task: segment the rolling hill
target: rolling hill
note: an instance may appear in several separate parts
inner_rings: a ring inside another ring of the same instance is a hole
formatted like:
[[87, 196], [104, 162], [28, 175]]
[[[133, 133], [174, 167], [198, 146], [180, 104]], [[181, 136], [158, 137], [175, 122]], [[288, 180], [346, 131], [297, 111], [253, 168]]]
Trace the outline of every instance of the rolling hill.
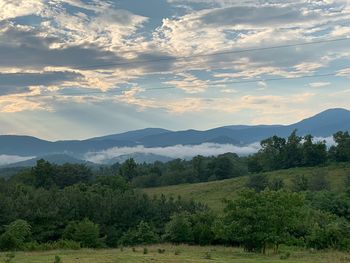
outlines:
[[30, 167], [35, 166], [38, 160], [43, 159], [49, 162], [54, 164], [61, 165], [68, 163], [73, 164], [79, 164], [94, 165], [96, 164], [79, 159], [73, 157], [65, 154], [52, 154], [54, 155], [49, 155], [37, 157], [28, 160], [2, 166], [3, 167], [9, 168], [14, 167]]
[[[142, 189], [142, 191], [151, 197], [163, 195], [176, 198], [180, 195], [182, 199], [199, 201], [206, 204], [215, 211], [219, 212], [223, 210], [224, 206], [223, 199], [234, 199], [239, 191], [243, 189], [248, 179], [248, 176], [244, 176], [231, 179], [202, 183], [168, 186]], [[308, 178], [315, 174], [324, 173], [330, 185], [331, 190], [337, 192], [344, 191], [344, 178], [350, 174], [350, 163], [339, 163], [341, 164], [336, 164], [325, 167], [299, 168], [269, 172], [264, 174], [270, 179], [275, 178], [282, 178], [286, 187], [291, 188], [291, 179], [297, 175], [304, 175]]]

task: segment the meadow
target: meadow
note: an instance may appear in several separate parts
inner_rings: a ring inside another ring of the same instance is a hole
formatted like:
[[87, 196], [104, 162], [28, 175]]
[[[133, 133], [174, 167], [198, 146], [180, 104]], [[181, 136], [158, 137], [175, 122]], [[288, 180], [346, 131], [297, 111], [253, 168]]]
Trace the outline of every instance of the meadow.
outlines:
[[[157, 245], [142, 247], [102, 250], [55, 251], [39, 252], [17, 252], [12, 260], [9, 261], [13, 263], [55, 263], [55, 257], [58, 255], [62, 263], [140, 263], [144, 262], [165, 263], [200, 263], [204, 262], [221, 263], [231, 262], [240, 263], [268, 263], [272, 262], [277, 263], [281, 262], [288, 263], [341, 263], [350, 262], [350, 255], [342, 252], [329, 251], [315, 252], [311, 250], [306, 250], [283, 248], [278, 255], [270, 254], [265, 255], [259, 254], [246, 253], [241, 249], [237, 248], [208, 246], [204, 247], [181, 245], [180, 246], [166, 245], [163, 244], [158, 246]], [[0, 256], [0, 262], [5, 262], [7, 253], [2, 253]], [[158, 249], [165, 249], [164, 253], [159, 253]], [[291, 255], [287, 258], [282, 258], [289, 253]], [[146, 247], [148, 254], [143, 254]]]
[[[248, 179], [248, 176], [234, 178], [218, 181], [193, 184], [187, 184], [150, 188], [146, 188], [142, 190], [149, 196], [159, 196], [163, 194], [164, 196], [177, 198], [179, 196], [186, 200], [194, 200], [206, 204], [215, 211], [222, 211], [225, 205], [222, 201], [225, 199], [232, 200], [237, 196], [238, 191], [243, 189]], [[308, 178], [310, 178], [316, 174], [324, 174], [330, 186], [330, 190], [337, 192], [344, 192], [344, 178], [350, 174], [350, 163], [339, 163], [323, 167], [294, 168], [263, 173], [270, 179], [277, 178], [281, 178], [287, 188], [291, 188], [292, 182], [292, 178], [298, 175], [303, 175]]]

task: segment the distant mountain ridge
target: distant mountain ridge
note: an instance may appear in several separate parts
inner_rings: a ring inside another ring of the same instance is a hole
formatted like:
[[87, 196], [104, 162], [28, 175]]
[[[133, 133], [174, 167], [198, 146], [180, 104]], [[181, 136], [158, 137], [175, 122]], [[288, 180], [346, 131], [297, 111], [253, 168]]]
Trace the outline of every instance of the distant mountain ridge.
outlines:
[[6, 168], [15, 167], [30, 167], [35, 166], [38, 160], [43, 159], [51, 163], [59, 165], [62, 165], [66, 163], [82, 164], [91, 165], [96, 165], [92, 163], [87, 161], [81, 160], [65, 154], [54, 154], [52, 155], [42, 156], [33, 158], [28, 160], [15, 163], [6, 165], [3, 165], [3, 167], [8, 167]]
[[162, 147], [178, 145], [197, 145], [205, 143], [230, 144], [242, 146], [257, 142], [268, 137], [275, 135], [286, 137], [296, 128], [299, 135], [311, 134], [318, 137], [329, 137], [339, 130], [346, 131], [350, 131], [350, 111], [345, 109], [337, 108], [335, 109], [330, 109], [291, 125], [237, 125], [225, 126], [204, 131], [192, 130], [174, 131], [158, 128], [150, 128], [99, 137], [83, 140], [72, 140], [51, 142], [28, 136], [8, 135], [0, 135], [0, 155], [36, 156], [65, 155], [70, 156], [79, 160], [88, 152], [96, 152], [106, 150], [115, 147], [131, 147], [142, 145], [145, 147]]

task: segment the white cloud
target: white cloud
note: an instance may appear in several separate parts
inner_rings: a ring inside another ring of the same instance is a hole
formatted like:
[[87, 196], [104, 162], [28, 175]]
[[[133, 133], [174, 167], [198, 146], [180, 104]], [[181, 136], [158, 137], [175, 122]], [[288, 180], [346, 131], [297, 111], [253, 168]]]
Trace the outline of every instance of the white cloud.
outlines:
[[350, 35], [350, 27], [346, 26], [335, 26], [335, 27], [331, 34], [334, 37], [349, 37]]
[[230, 152], [236, 153], [240, 155], [248, 155], [257, 152], [260, 148], [260, 143], [254, 143], [247, 146], [242, 147], [229, 144], [223, 144], [206, 143], [192, 146], [190, 145], [180, 145], [165, 147], [161, 147], [147, 148], [143, 146], [129, 147], [112, 148], [104, 151], [98, 152], [92, 152], [85, 154], [85, 160], [97, 163], [103, 163], [109, 160], [122, 155], [127, 155], [136, 153], [151, 154], [159, 155], [171, 158], [191, 158], [197, 155], [208, 156], [213, 156]]
[[2, 165], [6, 165], [23, 161], [29, 160], [36, 157], [26, 157], [11, 155], [0, 155], [0, 166]]
[[44, 8], [44, 0], [0, 0], [0, 20], [2, 20], [14, 18], [21, 16], [23, 16], [35, 14], [39, 14]]
[[225, 89], [220, 89], [220, 92], [225, 93], [230, 93], [228, 94], [237, 93], [239, 92], [235, 89], [231, 88], [227, 88]]
[[164, 82], [162, 82], [166, 85], [174, 86], [185, 91], [187, 93], [197, 93], [205, 91], [207, 88], [208, 81], [201, 80], [194, 76], [194, 75], [187, 73], [181, 73], [177, 74], [176, 79]]
[[346, 68], [342, 69], [337, 72], [337, 76], [341, 76], [348, 77], [350, 76], [350, 68]]
[[312, 82], [314, 83], [310, 83], [309, 86], [313, 88], [320, 88], [328, 86], [332, 83], [329, 82]]

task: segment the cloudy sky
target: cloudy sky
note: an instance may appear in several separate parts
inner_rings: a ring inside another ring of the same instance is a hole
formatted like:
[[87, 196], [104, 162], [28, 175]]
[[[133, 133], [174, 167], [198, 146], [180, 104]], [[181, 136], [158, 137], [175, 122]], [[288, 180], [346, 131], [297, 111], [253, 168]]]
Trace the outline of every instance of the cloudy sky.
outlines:
[[[232, 124], [285, 124], [294, 122], [329, 108], [338, 107], [350, 108], [350, 38], [350, 4], [349, 0], [286, 0], [282, 1], [236, 0], [33, 0], [0, 0], [0, 134], [25, 134], [53, 140], [60, 139], [78, 139], [148, 127], [160, 127], [175, 130], [192, 128], [203, 129]], [[307, 45], [293, 45], [312, 42]]]

